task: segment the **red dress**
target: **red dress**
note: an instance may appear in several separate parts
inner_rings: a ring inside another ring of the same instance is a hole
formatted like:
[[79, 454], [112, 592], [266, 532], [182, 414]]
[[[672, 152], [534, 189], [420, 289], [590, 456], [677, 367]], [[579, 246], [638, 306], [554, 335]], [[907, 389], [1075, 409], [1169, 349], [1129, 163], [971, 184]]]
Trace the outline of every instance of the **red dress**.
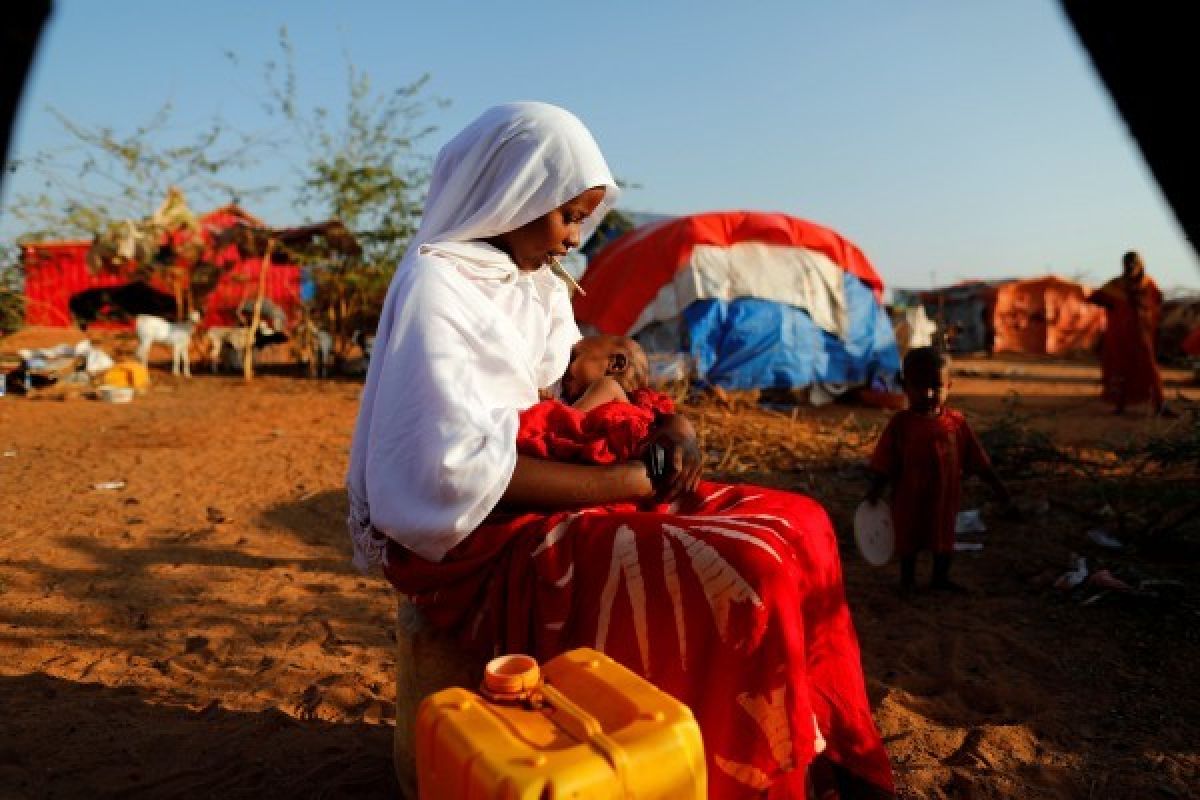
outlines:
[[[844, 594], [837, 543], [828, 516], [817, 502], [799, 495], [757, 487], [702, 483], [694, 497], [648, 510], [629, 503], [554, 513], [495, 514], [438, 563], [427, 562], [392, 542], [384, 573], [438, 628], [455, 631], [480, 653], [523, 652], [544, 660], [581, 645], [601, 650], [690, 706], [704, 737], [711, 798], [804, 798], [805, 769], [814, 756], [814, 717], [827, 743], [826, 756], [881, 793], [894, 793], [890, 765], [869, 708], [857, 640]], [[549, 400], [524, 413], [517, 448], [523, 453], [599, 463], [630, 459], [641, 446], [657, 412], [670, 409], [660, 396], [633, 394], [636, 405], [611, 403], [585, 414]]]
[[1162, 294], [1152, 279], [1144, 275], [1139, 283], [1131, 287], [1123, 276], [1112, 280], [1088, 297], [1088, 301], [1106, 308], [1106, 326], [1102, 348], [1103, 397], [1121, 408], [1127, 403], [1150, 402], [1155, 405], [1161, 404], [1163, 397], [1162, 381], [1155, 354], [1155, 343], [1162, 303]]
[[897, 556], [903, 558], [925, 549], [941, 554], [953, 552], [955, 521], [961, 502], [961, 483], [963, 474], [980, 473], [989, 467], [989, 460], [979, 441], [960, 412], [945, 407], [936, 417], [907, 410], [896, 413], [889, 422], [879, 440], [869, 465], [872, 470], [887, 476], [893, 487], [891, 504]]

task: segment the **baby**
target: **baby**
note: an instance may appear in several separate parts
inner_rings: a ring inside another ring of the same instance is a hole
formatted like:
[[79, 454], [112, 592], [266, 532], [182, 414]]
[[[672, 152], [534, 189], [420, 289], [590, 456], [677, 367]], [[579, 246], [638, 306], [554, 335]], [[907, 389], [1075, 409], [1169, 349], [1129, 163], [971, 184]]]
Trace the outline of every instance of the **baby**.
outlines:
[[595, 335], [582, 338], [572, 349], [570, 361], [560, 383], [560, 399], [552, 399], [552, 391], [543, 391], [543, 401], [522, 413], [518, 441], [518, 452], [547, 459], [588, 463], [610, 463], [638, 458], [644, 460], [652, 480], [656, 482], [668, 478], [672, 470], [663, 447], [654, 441], [658, 427], [669, 418], [672, 424], [687, 424], [674, 414], [674, 405], [670, 398], [648, 388], [649, 364], [644, 351], [633, 338], [613, 335]]
[[649, 378], [649, 366], [647, 357], [638, 343], [630, 337], [611, 335], [595, 335], [584, 337], [572, 348], [570, 362], [561, 381], [561, 397], [563, 401], [585, 412], [613, 400], [628, 402], [630, 393], [647, 387]]

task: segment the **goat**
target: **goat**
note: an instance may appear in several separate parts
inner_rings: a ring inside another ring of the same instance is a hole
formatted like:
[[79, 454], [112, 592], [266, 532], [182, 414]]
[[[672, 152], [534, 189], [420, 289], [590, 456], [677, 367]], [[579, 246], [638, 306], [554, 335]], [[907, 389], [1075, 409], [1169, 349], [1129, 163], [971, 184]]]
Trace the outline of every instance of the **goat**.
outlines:
[[207, 329], [205, 333], [211, 372], [215, 374], [218, 370], [222, 353], [227, 344], [237, 353], [244, 352], [245, 344], [249, 337], [247, 329], [224, 326], [214, 326]]
[[181, 370], [186, 377], [191, 377], [189, 353], [189, 345], [196, 326], [200, 319], [200, 312], [192, 311], [187, 322], [170, 322], [160, 317], [143, 314], [138, 315], [135, 320], [135, 330], [138, 343], [136, 355], [142, 365], [147, 367], [150, 347], [156, 343], [170, 344], [172, 350], [172, 375], [179, 375]]
[[260, 321], [257, 333], [251, 338], [249, 327], [229, 327], [215, 326], [208, 329], [205, 334], [207, 341], [211, 372], [217, 372], [223, 354], [227, 347], [230, 354], [229, 366], [236, 370], [242, 363], [247, 346], [253, 346], [255, 354], [268, 345], [287, 341], [287, 335], [274, 331], [266, 321]]
[[351, 336], [351, 342], [358, 345], [361, 349], [368, 364], [369, 363], [372, 353], [376, 338], [374, 334], [363, 335], [362, 329], [356, 329]]
[[305, 319], [294, 328], [292, 334], [292, 351], [298, 363], [307, 366], [310, 377], [325, 377], [331, 361], [333, 342], [331, 334], [318, 328], [311, 320]]

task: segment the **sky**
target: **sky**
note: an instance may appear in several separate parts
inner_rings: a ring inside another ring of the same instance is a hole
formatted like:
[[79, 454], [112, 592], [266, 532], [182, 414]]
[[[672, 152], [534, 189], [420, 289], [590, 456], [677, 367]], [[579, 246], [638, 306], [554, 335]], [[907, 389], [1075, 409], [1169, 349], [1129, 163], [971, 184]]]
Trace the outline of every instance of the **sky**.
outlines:
[[[263, 129], [261, 63], [277, 56], [278, 29], [286, 25], [295, 49], [301, 102], [338, 108], [345, 103], [347, 58], [380, 88], [403, 85], [429, 73], [428, 94], [450, 101], [423, 119], [438, 128], [420, 147], [429, 155], [487, 107], [512, 100], [544, 100], [568, 107], [591, 128], [615, 174], [634, 184], [618, 205], [631, 210], [678, 214], [727, 209], [776, 210], [828, 225], [859, 245], [890, 287], [920, 287], [963, 280], [1057, 273], [1095, 283], [1117, 274], [1122, 253], [1136, 248], [1163, 288], [1200, 288], [1200, 264], [1057, 3], [1046, 0], [878, 0], [721, 2], [668, 0], [582, 4], [555, 2], [208, 0], [202, 5], [139, 0], [57, 0], [37, 55], [16, 124], [10, 159], [67, 144], [50, 106], [82, 123], [130, 130], [170, 100], [180, 133], [200, 129], [217, 114], [247, 130]], [[245, 179], [255, 184], [290, 185], [299, 154], [280, 151], [266, 156]], [[249, 209], [272, 225], [303, 222], [282, 191]], [[5, 198], [32, 185], [20, 174], [5, 183]], [[18, 234], [8, 215], [0, 216], [0, 237]]]

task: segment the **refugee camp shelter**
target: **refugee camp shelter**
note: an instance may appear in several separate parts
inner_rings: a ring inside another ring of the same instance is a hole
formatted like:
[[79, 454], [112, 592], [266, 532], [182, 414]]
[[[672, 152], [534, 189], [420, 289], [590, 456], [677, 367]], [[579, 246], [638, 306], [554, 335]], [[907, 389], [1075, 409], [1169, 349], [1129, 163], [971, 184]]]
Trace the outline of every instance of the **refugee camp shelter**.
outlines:
[[1010, 352], [1034, 355], [1054, 355], [1094, 351], [1098, 346], [1105, 327], [1104, 309], [1085, 302], [1091, 288], [1079, 283], [1050, 275], [1032, 279], [1011, 281], [997, 287], [992, 318], [994, 332], [993, 353]]
[[904, 357], [910, 349], [932, 346], [936, 343], [937, 326], [927, 315], [923, 305], [919, 304], [903, 308], [894, 307], [888, 310], [892, 321], [893, 331], [900, 357]]
[[942, 332], [950, 332], [948, 347], [953, 352], [1004, 352], [1034, 355], [1055, 355], [1095, 350], [1103, 333], [1105, 321], [1103, 310], [1086, 302], [1091, 287], [1058, 276], [1048, 275], [1027, 279], [986, 282], [972, 281], [930, 290], [894, 290], [893, 297], [896, 305], [908, 307], [920, 304]]
[[905, 308], [922, 305], [927, 315], [943, 333], [952, 332], [948, 339], [948, 348], [953, 352], [971, 352], [990, 351], [994, 332], [992, 317], [996, 299], [996, 289], [1001, 284], [981, 281], [968, 281], [951, 286], [927, 290], [893, 289], [893, 302], [896, 307]]
[[1163, 356], [1171, 358], [1200, 355], [1200, 294], [1192, 292], [1184, 292], [1168, 298], [1163, 305], [1160, 327], [1159, 351]]
[[[26, 325], [64, 326], [72, 324], [70, 305], [72, 298], [92, 289], [115, 289], [141, 284], [131, 270], [99, 271], [89, 268], [88, 255], [92, 241], [47, 241], [23, 245], [22, 255], [25, 278]], [[236, 308], [255, 295], [261, 261], [256, 257], [243, 257], [234, 246], [214, 247], [213, 242], [218, 234], [234, 225], [243, 224], [264, 227], [260, 220], [235, 205], [228, 205], [198, 217], [200, 234], [205, 243], [204, 252], [195, 263], [182, 264], [193, 286], [203, 291], [204, 325], [238, 325]], [[291, 317], [301, 301], [301, 270], [297, 265], [274, 258], [267, 274], [266, 297]], [[172, 288], [159, 276], [148, 280], [148, 293], [158, 293], [173, 304]], [[92, 323], [98, 327], [122, 329], [132, 326], [132, 319], [111, 319]]]
[[866, 384], [876, 377], [888, 380], [899, 370], [899, 360], [889, 319], [881, 301], [884, 283], [859, 248], [829, 228], [780, 213], [735, 211], [706, 213], [668, 219], [637, 228], [610, 242], [591, 259], [580, 283], [587, 294], [574, 297], [577, 320], [588, 331], [635, 336], [649, 352], [690, 353], [698, 379], [725, 388], [796, 388], [814, 385], [841, 387]]

